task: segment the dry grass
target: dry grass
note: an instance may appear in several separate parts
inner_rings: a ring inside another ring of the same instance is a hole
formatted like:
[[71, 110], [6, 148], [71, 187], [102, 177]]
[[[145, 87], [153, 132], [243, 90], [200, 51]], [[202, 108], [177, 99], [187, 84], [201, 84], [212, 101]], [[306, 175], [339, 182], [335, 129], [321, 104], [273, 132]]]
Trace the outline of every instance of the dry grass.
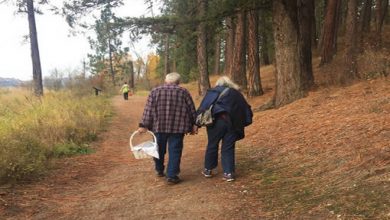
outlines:
[[70, 154], [85, 153], [89, 152], [85, 144], [96, 139], [98, 132], [103, 128], [105, 119], [110, 113], [110, 106], [105, 98], [101, 96], [97, 97], [89, 95], [80, 96], [80, 92], [46, 92], [45, 96], [41, 99], [36, 98], [28, 91], [20, 89], [14, 90], [2, 90], [0, 97], [0, 141], [1, 145], [0, 152], [0, 182], [6, 182], [29, 178], [40, 174], [46, 171], [48, 159], [54, 156], [61, 156]]

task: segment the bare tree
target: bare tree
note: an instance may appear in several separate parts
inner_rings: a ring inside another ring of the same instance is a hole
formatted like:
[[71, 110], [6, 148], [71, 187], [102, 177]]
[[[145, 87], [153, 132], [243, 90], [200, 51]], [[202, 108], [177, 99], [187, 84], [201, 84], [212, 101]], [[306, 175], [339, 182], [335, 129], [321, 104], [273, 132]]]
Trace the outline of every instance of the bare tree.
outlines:
[[36, 96], [43, 96], [43, 95], [42, 72], [41, 67], [40, 57], [38, 44], [38, 40], [36, 27], [35, 16], [35, 12], [33, 0], [27, 0], [27, 8], [29, 27], [29, 31], [31, 50], [31, 54], [33, 69], [34, 92]]

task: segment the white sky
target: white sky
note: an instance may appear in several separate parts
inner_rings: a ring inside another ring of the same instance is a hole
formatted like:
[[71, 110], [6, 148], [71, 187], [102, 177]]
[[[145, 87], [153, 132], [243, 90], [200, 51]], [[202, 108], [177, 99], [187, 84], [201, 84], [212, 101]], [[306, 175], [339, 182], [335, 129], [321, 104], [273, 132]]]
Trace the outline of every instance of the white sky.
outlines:
[[[48, 11], [44, 15], [36, 15], [36, 21], [41, 62], [43, 76], [48, 76], [55, 67], [60, 70], [72, 70], [81, 68], [83, 59], [87, 60], [87, 53], [91, 53], [86, 35], [69, 36], [69, 28], [63, 17], [52, 15]], [[32, 67], [29, 42], [25, 41], [23, 37], [29, 34], [27, 15], [23, 14], [15, 14], [16, 9], [14, 5], [0, 4], [0, 77], [7, 78], [15, 78], [23, 80], [32, 80]], [[150, 12], [147, 12], [144, 4], [144, 0], [124, 0], [125, 5], [116, 11], [117, 15], [134, 17], [142, 15], [150, 16]], [[144, 37], [141, 41], [135, 44], [136, 52], [144, 57], [154, 49], [148, 47], [149, 41], [149, 37]], [[128, 40], [123, 42], [123, 46], [129, 46]], [[158, 10], [154, 9], [155, 13]]]

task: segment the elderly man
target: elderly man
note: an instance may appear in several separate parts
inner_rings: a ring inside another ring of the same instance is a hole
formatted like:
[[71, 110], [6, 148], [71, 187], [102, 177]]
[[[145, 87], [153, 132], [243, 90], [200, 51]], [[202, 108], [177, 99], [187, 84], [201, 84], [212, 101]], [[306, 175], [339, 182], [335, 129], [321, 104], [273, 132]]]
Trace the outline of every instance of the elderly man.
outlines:
[[147, 100], [142, 119], [138, 131], [142, 133], [151, 130], [156, 136], [159, 149], [159, 159], [154, 158], [156, 172], [158, 177], [164, 177], [164, 158], [168, 144], [169, 159], [166, 172], [166, 179], [169, 184], [175, 184], [181, 181], [178, 175], [180, 171], [180, 165], [183, 146], [183, 141], [184, 135], [188, 133], [192, 134], [196, 134], [198, 128], [195, 124], [196, 114], [194, 103], [190, 94], [186, 89], [179, 86], [180, 76], [178, 73], [173, 72], [166, 75], [165, 84], [161, 86], [154, 88], [151, 92]]

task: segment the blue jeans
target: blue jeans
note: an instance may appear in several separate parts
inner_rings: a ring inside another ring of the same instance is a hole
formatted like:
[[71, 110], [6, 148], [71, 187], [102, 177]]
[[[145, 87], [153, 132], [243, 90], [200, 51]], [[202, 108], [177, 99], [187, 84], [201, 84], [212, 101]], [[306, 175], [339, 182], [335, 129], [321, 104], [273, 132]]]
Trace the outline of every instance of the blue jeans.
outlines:
[[225, 119], [217, 118], [212, 126], [208, 127], [207, 128], [208, 142], [206, 151], [205, 156], [205, 168], [210, 170], [216, 168], [218, 164], [218, 153], [219, 143], [222, 139], [221, 154], [221, 162], [224, 173], [235, 173], [235, 143], [237, 139], [237, 136], [232, 126], [232, 124], [229, 118]]
[[168, 143], [168, 149], [169, 157], [167, 169], [166, 174], [168, 178], [173, 178], [177, 176], [180, 172], [180, 165], [183, 146], [183, 142], [184, 134], [178, 133], [175, 134], [171, 133], [156, 133], [157, 142], [159, 149], [159, 155], [160, 159], [154, 158], [156, 172], [163, 172], [165, 168], [164, 163], [164, 158], [166, 153], [167, 147]]

